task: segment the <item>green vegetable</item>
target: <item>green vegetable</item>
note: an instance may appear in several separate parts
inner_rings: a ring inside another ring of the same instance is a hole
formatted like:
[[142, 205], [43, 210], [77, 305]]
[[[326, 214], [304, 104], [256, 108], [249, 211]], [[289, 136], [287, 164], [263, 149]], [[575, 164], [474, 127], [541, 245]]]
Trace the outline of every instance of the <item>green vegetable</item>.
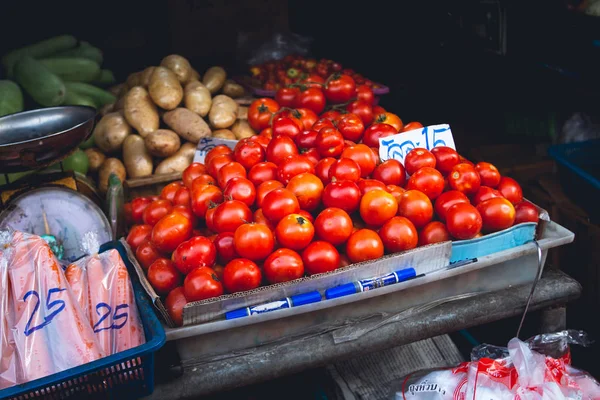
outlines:
[[89, 160], [87, 156], [84, 151], [80, 149], [76, 149], [75, 151], [62, 162], [64, 171], [74, 171], [86, 175], [89, 167]]
[[29, 56], [35, 58], [39, 58], [48, 56], [54, 53], [69, 49], [75, 47], [78, 41], [72, 35], [61, 35], [41, 41], [37, 43], [18, 49], [11, 51], [2, 57], [1, 61], [9, 77], [13, 76], [15, 63], [23, 56]]
[[94, 83], [99, 85], [101, 86], [105, 86], [110, 85], [116, 82], [115, 76], [114, 75], [112, 71], [107, 69], [102, 69], [99, 74], [94, 81]]
[[66, 82], [65, 85], [68, 91], [76, 93], [91, 98], [98, 107], [102, 107], [104, 105], [109, 103], [113, 103], [116, 101], [116, 97], [109, 92], [102, 89], [89, 84], [77, 82]]
[[76, 92], [71, 91], [67, 90], [63, 104], [64, 105], [72, 105], [87, 106], [97, 108], [95, 102], [88, 96], [82, 95]]
[[102, 64], [103, 60], [103, 54], [101, 50], [84, 41], [81, 41], [78, 47], [62, 51], [58, 53], [52, 55], [52, 57], [79, 57], [88, 59], [93, 61], [100, 65]]
[[23, 111], [24, 107], [23, 100], [23, 95], [19, 86], [15, 82], [8, 80], [0, 80], [0, 117], [5, 115], [12, 114], [18, 112]]
[[90, 82], [97, 78], [100, 74], [100, 66], [94, 61], [84, 58], [77, 58], [73, 57], [69, 58], [44, 58], [39, 61], [52, 72], [59, 76], [63, 81], [80, 82]]
[[46, 107], [57, 106], [63, 103], [66, 93], [65, 85], [59, 77], [50, 71], [43, 64], [29, 56], [24, 56], [14, 65], [14, 72], [16, 80], [31, 97], [39, 104]]
[[93, 133], [88, 139], [79, 145], [79, 148], [84, 149], [84, 150], [95, 146], [95, 141]]

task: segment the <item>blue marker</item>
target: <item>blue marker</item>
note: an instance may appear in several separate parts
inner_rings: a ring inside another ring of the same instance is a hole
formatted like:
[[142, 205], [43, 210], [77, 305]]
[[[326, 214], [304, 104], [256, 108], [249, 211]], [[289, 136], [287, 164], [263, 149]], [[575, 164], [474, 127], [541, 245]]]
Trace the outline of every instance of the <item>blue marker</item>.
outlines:
[[341, 297], [365, 291], [367, 291], [394, 284], [408, 280], [416, 277], [416, 271], [413, 267], [392, 272], [386, 275], [374, 278], [370, 278], [357, 281], [331, 288], [326, 290], [325, 295], [326, 299], [332, 299]]
[[246, 317], [253, 315], [260, 314], [277, 310], [291, 308], [321, 301], [321, 294], [317, 291], [310, 292], [288, 297], [282, 300], [254, 306], [239, 309], [228, 312], [225, 315], [227, 320]]

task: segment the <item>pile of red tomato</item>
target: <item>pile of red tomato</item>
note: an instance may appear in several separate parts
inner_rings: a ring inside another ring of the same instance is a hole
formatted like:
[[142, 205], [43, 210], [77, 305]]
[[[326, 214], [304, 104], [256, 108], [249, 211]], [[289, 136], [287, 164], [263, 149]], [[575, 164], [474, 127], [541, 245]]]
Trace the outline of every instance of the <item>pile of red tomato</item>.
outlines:
[[[371, 260], [424, 245], [455, 239], [470, 239], [526, 221], [538, 222], [536, 206], [524, 201], [519, 184], [511, 178], [503, 177], [492, 164], [481, 162], [475, 165], [447, 146], [429, 150], [418, 148], [408, 153], [404, 164], [392, 159], [380, 162], [378, 155], [379, 137], [406, 130], [400, 118], [383, 110], [387, 123], [373, 121], [369, 125], [362, 116], [347, 111], [329, 110], [319, 115], [309, 108], [287, 109], [270, 98], [253, 101], [249, 111], [249, 123], [261, 134], [239, 141], [233, 150], [221, 144], [208, 152], [203, 163], [193, 163], [182, 173], [182, 180], [168, 184], [157, 197], [137, 198], [125, 205], [125, 213], [131, 225], [127, 240], [157, 293], [166, 296], [166, 305], [176, 323], [181, 324], [182, 309], [186, 303], [257, 288], [262, 285], [289, 281], [310, 275], [331, 271], [349, 264]], [[326, 97], [340, 103], [347, 101], [347, 94], [333, 91]]]
[[341, 64], [329, 59], [322, 59], [318, 60], [297, 55], [289, 55], [280, 60], [272, 61], [260, 65], [252, 66], [250, 70], [252, 78], [262, 89], [274, 91], [294, 83], [311, 82], [316, 82], [323, 83], [326, 78], [335, 73], [341, 73], [349, 76], [358, 84], [364, 84], [369, 87], [376, 88], [380, 86], [349, 68], [343, 68]]

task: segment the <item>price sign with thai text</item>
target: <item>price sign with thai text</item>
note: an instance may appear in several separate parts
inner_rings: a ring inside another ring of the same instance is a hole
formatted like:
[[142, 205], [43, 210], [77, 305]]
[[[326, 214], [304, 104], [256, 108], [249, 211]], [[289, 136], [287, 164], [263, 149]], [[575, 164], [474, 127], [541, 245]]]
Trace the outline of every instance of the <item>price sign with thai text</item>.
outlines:
[[431, 151], [434, 147], [445, 146], [456, 149], [451, 130], [449, 124], [441, 124], [439, 125], [434, 125], [394, 135], [379, 139], [380, 145], [379, 154], [382, 161], [389, 159], [396, 159], [404, 164], [404, 160], [407, 154], [415, 148], [424, 148]]

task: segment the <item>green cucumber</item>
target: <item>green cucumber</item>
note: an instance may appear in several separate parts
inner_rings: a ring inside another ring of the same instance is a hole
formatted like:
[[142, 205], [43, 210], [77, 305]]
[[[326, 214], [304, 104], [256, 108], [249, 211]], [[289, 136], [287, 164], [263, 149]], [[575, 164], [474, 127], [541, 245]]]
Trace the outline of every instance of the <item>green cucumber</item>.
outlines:
[[78, 93], [73, 91], [67, 90], [63, 104], [64, 105], [74, 105], [87, 106], [97, 108], [95, 102], [88, 96], [82, 95]]
[[100, 66], [94, 61], [84, 58], [78, 58], [73, 57], [69, 58], [46, 58], [38, 60], [47, 67], [52, 72], [59, 76], [63, 81], [80, 82], [91, 82], [99, 76], [100, 72]]
[[66, 82], [65, 85], [68, 91], [74, 92], [81, 95], [91, 98], [98, 107], [101, 107], [106, 104], [110, 103], [114, 103], [116, 101], [116, 97], [109, 92], [95, 86], [86, 83], [76, 82]]
[[40, 58], [48, 56], [54, 53], [69, 49], [75, 47], [77, 43], [76, 38], [70, 35], [61, 35], [44, 40], [34, 44], [11, 51], [2, 57], [1, 61], [9, 77], [12, 76], [14, 72], [14, 67], [17, 61], [23, 56], [29, 56], [35, 58]]
[[20, 88], [15, 82], [8, 80], [0, 80], [0, 117], [6, 115], [14, 113], [23, 111], [24, 107], [23, 96], [22, 92]]
[[14, 72], [16, 80], [29, 95], [39, 104], [46, 107], [57, 106], [63, 103], [66, 93], [65, 85], [61, 79], [40, 62], [29, 56], [24, 56], [17, 61], [14, 67]]
[[75, 57], [79, 57], [88, 59], [94, 61], [100, 65], [102, 64], [103, 60], [103, 54], [101, 50], [82, 40], [77, 48], [68, 49], [52, 55], [52, 57], [61, 57], [59, 58], [68, 57], [66, 58]]
[[99, 74], [94, 81], [94, 83], [103, 86], [114, 84], [116, 81], [115, 77], [112, 71], [107, 69], [102, 69]]

